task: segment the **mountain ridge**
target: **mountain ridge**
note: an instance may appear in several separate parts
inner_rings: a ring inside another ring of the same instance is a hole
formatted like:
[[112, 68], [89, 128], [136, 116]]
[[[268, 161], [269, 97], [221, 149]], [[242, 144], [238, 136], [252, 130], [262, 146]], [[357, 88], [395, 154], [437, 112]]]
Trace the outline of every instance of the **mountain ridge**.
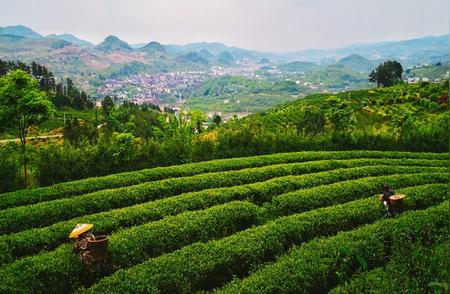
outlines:
[[[336, 62], [345, 57], [352, 54], [357, 54], [369, 60], [393, 59], [400, 59], [407, 67], [412, 66], [418, 63], [431, 63], [439, 61], [448, 57], [449, 40], [448, 35], [430, 35], [408, 39], [400, 40], [362, 43], [357, 43], [346, 46], [333, 49], [307, 49], [298, 51], [286, 52], [269, 52], [245, 49], [234, 46], [228, 46], [219, 42], [195, 42], [182, 45], [170, 44], [160, 44], [169, 54], [174, 54], [181, 53], [186, 54], [192, 52], [199, 53], [204, 50], [201, 55], [206, 51], [215, 56], [216, 56], [227, 50], [235, 59], [249, 59], [257, 62], [263, 58], [267, 58], [272, 61], [278, 63], [286, 63], [296, 61], [304, 61], [322, 64], [330, 64]], [[18, 39], [11, 36], [16, 36], [34, 39], [44, 38], [42, 35], [23, 25], [17, 25], [0, 28], [0, 35], [10, 35], [9, 39], [16, 42]], [[102, 50], [108, 52], [116, 50], [130, 52], [134, 50], [138, 50], [148, 44], [130, 45], [118, 38], [112, 42], [103, 42], [94, 47], [95, 49], [103, 48]], [[60, 39], [61, 39], [83, 47], [77, 40], [81, 40], [71, 34], [56, 35]], [[85, 40], [83, 45], [93, 44]]]
[[154, 41], [152, 41], [137, 50], [148, 52], [161, 53], [166, 53], [166, 48], [158, 42]]
[[19, 25], [0, 27], [0, 35], [13, 35], [23, 37], [32, 38], [36, 39], [37, 38], [42, 38], [43, 36], [30, 28], [19, 24]]
[[60, 35], [54, 34], [50, 34], [44, 37], [49, 38], [57, 39], [69, 42], [73, 44], [78, 45], [82, 47], [92, 47], [95, 45], [94, 44], [90, 42], [79, 38], [72, 34], [58, 34]]
[[110, 35], [105, 38], [103, 42], [94, 47], [97, 50], [105, 52], [118, 51], [124, 51], [129, 52], [133, 51], [133, 49], [129, 44], [124, 41], [113, 35]]
[[361, 72], [368, 72], [372, 70], [372, 69], [376, 67], [376, 61], [372, 61], [358, 54], [353, 53], [339, 60], [338, 63], [350, 68], [356, 71]]

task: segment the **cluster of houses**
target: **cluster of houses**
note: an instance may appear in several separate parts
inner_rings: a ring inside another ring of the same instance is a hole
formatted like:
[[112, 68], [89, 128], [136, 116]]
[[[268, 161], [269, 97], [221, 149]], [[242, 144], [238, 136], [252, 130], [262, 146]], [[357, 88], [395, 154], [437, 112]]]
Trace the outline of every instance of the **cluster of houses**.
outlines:
[[195, 71], [190, 71], [188, 72], [177, 72], [153, 74], [146, 73], [128, 76], [116, 79], [108, 79], [102, 86], [97, 89], [97, 94], [101, 96], [105, 96], [107, 95], [116, 97], [120, 99], [126, 99], [135, 103], [140, 104], [146, 103], [161, 104], [164, 97], [172, 97], [179, 100], [181, 97], [181, 92], [191, 90], [199, 86], [203, 83], [205, 76], [205, 72]]
[[189, 92], [202, 85], [202, 84], [207, 77], [236, 76], [240, 76], [250, 78], [255, 78], [257, 70], [261, 67], [253, 62], [245, 62], [236, 67], [211, 66], [208, 71], [196, 71], [174, 72], [153, 74], [145, 73], [127, 76], [119, 78], [111, 78], [105, 81], [105, 83], [97, 89], [97, 94], [102, 97], [108, 96], [115, 97], [120, 100], [127, 100], [138, 104], [151, 103], [160, 105], [168, 103], [166, 100], [177, 101], [176, 105], [183, 101], [183, 93]]
[[230, 76], [237, 76], [249, 78], [259, 78], [259, 75], [257, 75], [257, 71], [260, 70], [261, 66], [255, 63], [250, 62], [240, 61], [240, 66], [236, 67], [230, 67], [214, 66], [210, 67], [209, 71], [209, 75], [213, 77]]

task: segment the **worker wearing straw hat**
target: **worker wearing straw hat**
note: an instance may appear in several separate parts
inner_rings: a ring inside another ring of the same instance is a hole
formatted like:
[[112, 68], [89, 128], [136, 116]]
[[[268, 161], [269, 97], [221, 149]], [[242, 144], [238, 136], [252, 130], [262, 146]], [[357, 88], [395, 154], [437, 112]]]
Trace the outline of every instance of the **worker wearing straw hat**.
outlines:
[[74, 242], [74, 250], [77, 251], [86, 250], [88, 246], [88, 241], [91, 240], [95, 240], [95, 236], [89, 231], [93, 226], [93, 224], [77, 224], [69, 236], [69, 238], [73, 240]]

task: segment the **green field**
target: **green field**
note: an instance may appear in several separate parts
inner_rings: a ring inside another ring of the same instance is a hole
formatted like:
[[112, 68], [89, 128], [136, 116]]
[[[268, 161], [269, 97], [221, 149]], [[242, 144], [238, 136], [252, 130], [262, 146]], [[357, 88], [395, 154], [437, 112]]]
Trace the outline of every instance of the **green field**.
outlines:
[[[0, 194], [0, 293], [182, 293], [205, 292], [248, 293], [320, 293], [332, 290], [339, 294], [358, 289], [387, 290], [366, 284], [383, 277], [381, 270], [386, 265], [397, 275], [392, 252], [416, 242], [430, 245], [433, 250], [415, 250], [429, 257], [430, 268], [443, 266], [433, 256], [443, 256], [442, 243], [448, 241], [448, 154], [368, 151], [338, 151], [334, 152], [301, 152], [218, 160], [176, 166], [155, 168], [63, 183], [47, 187]], [[76, 223], [94, 223], [93, 233], [110, 235], [107, 263], [95, 272], [89, 272], [80, 261], [68, 239], [68, 235]], [[377, 198], [385, 182], [407, 196], [404, 212], [392, 218], [387, 217]], [[403, 269], [417, 260], [417, 256], [405, 257]], [[397, 285], [399, 289], [412, 287], [406, 283]], [[428, 276], [424, 273], [416, 278], [427, 280]], [[442, 282], [437, 275], [432, 282]]]
[[205, 112], [213, 112], [222, 111], [227, 113], [232, 112], [247, 112], [253, 113], [263, 111], [269, 108], [285, 103], [292, 102], [298, 99], [299, 95], [279, 94], [274, 94], [269, 93], [265, 94], [234, 95], [228, 96], [217, 96], [213, 97], [207, 96], [190, 98], [187, 100], [187, 104], [191, 109], [198, 110]]

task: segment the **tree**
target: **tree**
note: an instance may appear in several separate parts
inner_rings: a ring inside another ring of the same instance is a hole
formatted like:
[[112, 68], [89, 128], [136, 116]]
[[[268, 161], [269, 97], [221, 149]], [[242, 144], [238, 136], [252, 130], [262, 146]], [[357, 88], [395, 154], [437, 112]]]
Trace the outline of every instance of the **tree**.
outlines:
[[378, 86], [382, 85], [383, 86], [390, 86], [395, 84], [401, 81], [403, 70], [402, 65], [396, 61], [391, 61], [389, 60], [379, 65], [375, 71], [370, 74], [370, 82], [376, 82]]
[[373, 69], [369, 76], [369, 81], [378, 85], [376, 86], [391, 86], [401, 81], [402, 73], [403, 73], [403, 69], [400, 63], [394, 60], [394, 61], [389, 60], [381, 64], [374, 70]]
[[201, 133], [202, 131], [202, 123], [205, 122], [206, 118], [204, 114], [203, 113], [199, 111], [192, 110], [189, 112], [190, 120], [190, 124], [191, 132], [193, 133], [198, 132], [196, 133]]
[[73, 146], [78, 146], [85, 140], [92, 144], [97, 142], [98, 135], [98, 131], [96, 126], [89, 122], [80, 123], [80, 122], [75, 116], [75, 118], [67, 120], [66, 124], [63, 131], [64, 139], [71, 143]]
[[37, 125], [49, 117], [54, 112], [54, 107], [52, 103], [48, 98], [45, 92], [39, 89], [38, 81], [21, 69], [12, 71], [7, 75], [0, 79], [0, 126], [6, 130], [10, 130], [15, 131], [20, 139], [22, 149], [24, 174], [24, 187], [28, 188], [27, 169], [26, 146], [26, 137], [30, 126]]
[[102, 107], [102, 111], [104, 115], [106, 118], [109, 117], [110, 114], [114, 106], [114, 102], [112, 98], [110, 96], [106, 96], [102, 101], [101, 103]]
[[326, 116], [334, 126], [336, 132], [347, 132], [355, 127], [356, 121], [356, 117], [350, 101], [340, 98], [336, 96], [330, 96], [326, 101]]
[[307, 134], [311, 135], [315, 135], [324, 131], [325, 125], [325, 117], [320, 108], [314, 107], [308, 107], [304, 110], [304, 114], [302, 118], [299, 122], [297, 126], [297, 134], [300, 134], [301, 131], [303, 131]]
[[221, 117], [217, 114], [216, 113], [213, 117], [213, 121], [218, 127], [221, 121]]

